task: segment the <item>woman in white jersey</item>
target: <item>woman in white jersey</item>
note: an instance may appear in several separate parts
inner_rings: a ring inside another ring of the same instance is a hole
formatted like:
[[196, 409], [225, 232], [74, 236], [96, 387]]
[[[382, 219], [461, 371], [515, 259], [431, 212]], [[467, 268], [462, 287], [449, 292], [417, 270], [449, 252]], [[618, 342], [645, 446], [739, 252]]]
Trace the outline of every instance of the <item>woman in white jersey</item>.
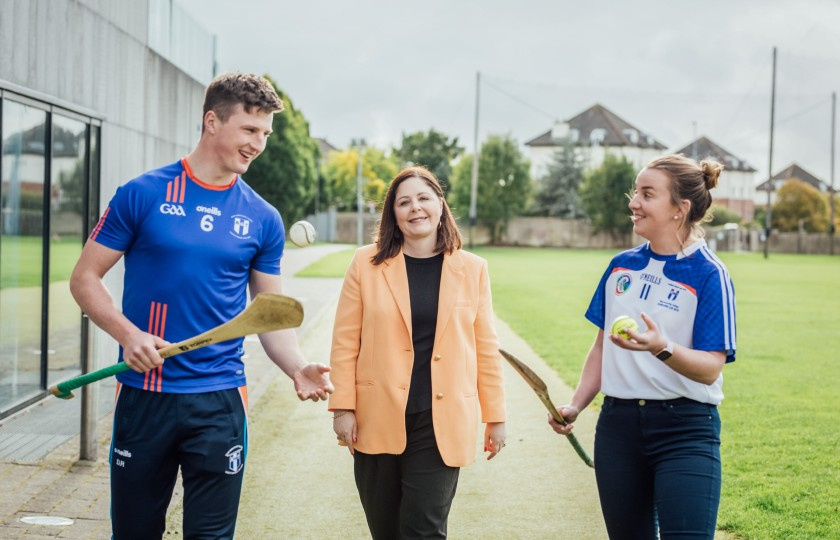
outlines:
[[[599, 328], [571, 402], [558, 410], [570, 424], [565, 426], [549, 421], [556, 432], [567, 435], [578, 415], [600, 391], [605, 395], [595, 432], [595, 472], [603, 514], [610, 539], [713, 538], [721, 490], [720, 423], [717, 408], [722, 399], [722, 371], [725, 364], [735, 360], [735, 309], [733, 285], [724, 264], [706, 247], [701, 226], [712, 204], [711, 191], [716, 185], [723, 166], [713, 161], [696, 162], [681, 155], [668, 155], [653, 160], [638, 174], [629, 204], [634, 231], [648, 242], [615, 256], [602, 277], [585, 316]], [[608, 332], [613, 321], [620, 316], [630, 316], [639, 323], [639, 330], [628, 332], [630, 340]]]

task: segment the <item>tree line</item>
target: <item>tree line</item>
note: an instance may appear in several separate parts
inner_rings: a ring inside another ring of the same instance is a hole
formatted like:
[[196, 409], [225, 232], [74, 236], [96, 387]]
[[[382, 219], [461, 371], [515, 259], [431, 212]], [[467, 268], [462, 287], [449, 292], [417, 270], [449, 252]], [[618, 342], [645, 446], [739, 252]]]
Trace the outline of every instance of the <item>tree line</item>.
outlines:
[[[433, 129], [403, 135], [399, 146], [386, 149], [367, 146], [334, 151], [321, 157], [318, 145], [310, 135], [308, 120], [269, 76], [286, 107], [285, 112], [274, 116], [273, 131], [262, 157], [254, 162], [244, 178], [262, 196], [281, 211], [288, 225], [318, 210], [333, 206], [340, 211], [356, 211], [357, 160], [362, 159], [363, 205], [379, 207], [390, 179], [404, 166], [424, 165], [440, 179], [454, 214], [463, 224], [467, 223], [470, 200], [473, 155], [465, 152], [458, 139]], [[589, 220], [595, 233], [604, 232], [616, 238], [627, 237], [632, 229], [627, 204], [637, 172], [636, 166], [624, 157], [608, 154], [599, 168], [586, 171], [572, 141], [564, 141], [558, 147], [544, 177], [532, 180], [529, 161], [512, 135], [490, 135], [479, 148], [477, 220], [488, 227], [492, 243], [501, 242], [510, 219], [524, 215]], [[778, 191], [778, 201], [772, 210], [773, 226], [780, 230], [797, 230], [804, 219], [806, 230], [825, 231], [828, 226], [827, 200], [816, 190], [818, 196], [792, 181]], [[716, 207], [712, 225], [741, 221], [737, 214]]]

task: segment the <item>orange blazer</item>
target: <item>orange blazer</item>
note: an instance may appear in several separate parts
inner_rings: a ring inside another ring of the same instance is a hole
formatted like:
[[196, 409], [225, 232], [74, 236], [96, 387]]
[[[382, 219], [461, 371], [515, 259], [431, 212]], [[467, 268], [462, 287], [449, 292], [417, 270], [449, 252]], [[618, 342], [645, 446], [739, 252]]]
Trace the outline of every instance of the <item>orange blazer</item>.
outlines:
[[[357, 449], [368, 454], [401, 454], [406, 448], [405, 413], [414, 358], [408, 279], [403, 253], [376, 266], [369, 261], [377, 249], [374, 244], [358, 249], [346, 273], [335, 320], [330, 361], [332, 370], [330, 375], [336, 391], [330, 395], [329, 408], [355, 410], [357, 425]], [[501, 360], [494, 324], [489, 276], [486, 260], [467, 252], [458, 251], [443, 258], [437, 319], [431, 366], [432, 414], [437, 444], [445, 464], [457, 467], [469, 465], [474, 459], [480, 406], [482, 422], [503, 422], [506, 418]]]

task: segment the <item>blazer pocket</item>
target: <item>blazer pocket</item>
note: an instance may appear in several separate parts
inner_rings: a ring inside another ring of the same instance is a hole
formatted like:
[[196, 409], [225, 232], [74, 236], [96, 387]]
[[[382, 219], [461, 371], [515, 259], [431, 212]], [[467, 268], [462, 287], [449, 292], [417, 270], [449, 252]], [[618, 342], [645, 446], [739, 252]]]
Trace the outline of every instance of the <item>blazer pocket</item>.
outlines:
[[477, 392], [473, 391], [474, 392], [468, 392], [464, 393], [464, 397], [468, 398], [472, 398], [477, 396]]

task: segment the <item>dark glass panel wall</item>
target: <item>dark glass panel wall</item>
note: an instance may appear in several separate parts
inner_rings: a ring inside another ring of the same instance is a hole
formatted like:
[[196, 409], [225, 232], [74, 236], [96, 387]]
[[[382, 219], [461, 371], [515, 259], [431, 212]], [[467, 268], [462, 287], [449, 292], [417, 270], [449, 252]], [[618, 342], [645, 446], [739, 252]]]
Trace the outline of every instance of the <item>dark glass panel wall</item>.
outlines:
[[45, 181], [48, 126], [48, 113], [44, 110], [4, 98], [2, 102], [2, 143], [0, 171], [2, 182], [0, 189], [0, 294], [0, 411], [33, 397], [42, 391], [42, 361], [41, 354], [44, 209]]

